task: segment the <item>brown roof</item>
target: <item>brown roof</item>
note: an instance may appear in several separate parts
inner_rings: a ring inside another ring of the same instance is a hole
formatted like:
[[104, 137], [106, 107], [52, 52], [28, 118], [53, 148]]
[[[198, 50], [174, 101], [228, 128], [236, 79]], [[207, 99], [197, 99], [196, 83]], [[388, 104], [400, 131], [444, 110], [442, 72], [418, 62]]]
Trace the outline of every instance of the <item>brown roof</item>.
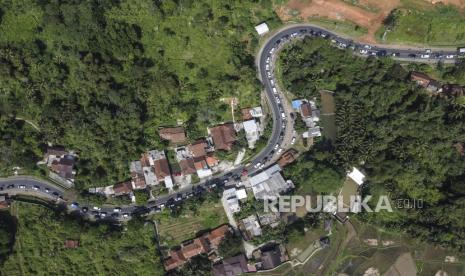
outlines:
[[213, 266], [212, 272], [214, 276], [223, 276], [240, 275], [244, 273], [249, 272], [249, 269], [247, 265], [247, 261], [243, 254], [236, 256], [228, 258], [229, 259], [224, 259], [221, 264], [216, 264], [218, 265]]
[[207, 164], [205, 160], [198, 160], [200, 161], [196, 161], [194, 164], [196, 170], [200, 170], [205, 169], [207, 168]]
[[65, 248], [78, 248], [79, 246], [79, 241], [75, 240], [66, 240], [64, 244]]
[[188, 149], [194, 157], [201, 157], [206, 155], [206, 150], [207, 144], [205, 140], [199, 140], [187, 146]]
[[217, 150], [231, 150], [231, 148], [236, 138], [234, 127], [235, 126], [231, 123], [227, 124], [225, 124], [214, 127], [210, 129], [213, 140], [213, 141]]
[[52, 163], [50, 169], [56, 173], [61, 177], [67, 179], [74, 179], [73, 167], [75, 162], [73, 157], [71, 156], [64, 156], [66, 157], [60, 159], [59, 161], [55, 160]]
[[206, 253], [209, 251], [208, 246], [206, 242], [203, 238], [197, 238], [193, 240], [193, 242], [187, 245], [182, 247], [181, 251], [184, 257], [188, 259], [200, 254]]
[[169, 165], [167, 159], [163, 158], [165, 159], [159, 159], [154, 161], [154, 170], [158, 180], [161, 181], [162, 179], [163, 181], [166, 176], [170, 176], [170, 172]]
[[459, 85], [455, 84], [444, 84], [442, 87], [442, 92], [447, 95], [452, 96], [462, 96], [464, 92], [465, 89]]
[[213, 156], [207, 156], [206, 159], [207, 164], [210, 168], [211, 167], [218, 165], [218, 161], [219, 163], [218, 159], [217, 159]]
[[228, 225], [223, 225], [213, 230], [209, 233], [206, 236], [207, 240], [209, 241], [211, 246], [214, 248], [218, 247], [221, 242], [225, 237], [226, 235], [230, 230]]
[[68, 153], [63, 146], [55, 146], [47, 148], [47, 152], [46, 155], [49, 156], [49, 155], [62, 156], [68, 154]]
[[146, 184], [145, 179], [143, 174], [133, 173], [131, 173], [132, 180], [132, 184], [134, 184], [134, 189], [142, 189], [146, 188]]
[[195, 168], [193, 159], [184, 159], [179, 162], [179, 163], [181, 170], [181, 172], [185, 175], [192, 174], [196, 173], [196, 168]]
[[419, 72], [411, 72], [410, 77], [412, 81], [416, 81], [419, 85], [426, 88], [431, 80], [429, 76], [423, 73]]
[[162, 139], [172, 141], [170, 142], [177, 143], [181, 143], [186, 141], [186, 137], [184, 129], [181, 127], [173, 127], [171, 128], [164, 128], [159, 130], [159, 134]]
[[245, 108], [241, 110], [242, 118], [244, 120], [249, 120], [253, 118], [250, 112], [251, 109], [249, 108]]
[[182, 252], [174, 250], [171, 250], [170, 253], [170, 257], [164, 261], [164, 266], [167, 271], [174, 269], [186, 263], [186, 259], [182, 253]]
[[306, 102], [307, 103], [304, 103], [300, 106], [301, 110], [301, 115], [304, 117], [310, 117], [312, 115], [312, 111], [310, 103]]
[[113, 188], [114, 191], [116, 195], [129, 194], [132, 190], [132, 183], [129, 181], [125, 182], [122, 182], [114, 185]]
[[297, 156], [297, 152], [296, 150], [291, 148], [282, 154], [278, 161], [278, 165], [281, 167], [283, 167], [291, 163], [295, 160]]

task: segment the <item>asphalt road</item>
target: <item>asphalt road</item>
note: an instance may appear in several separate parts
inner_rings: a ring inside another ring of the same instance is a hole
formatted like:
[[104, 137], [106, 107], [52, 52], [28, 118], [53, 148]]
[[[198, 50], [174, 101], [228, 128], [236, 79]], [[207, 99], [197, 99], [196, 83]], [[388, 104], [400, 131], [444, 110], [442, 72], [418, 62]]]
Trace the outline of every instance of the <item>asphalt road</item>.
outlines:
[[[237, 166], [233, 170], [189, 188], [184, 189], [175, 194], [158, 198], [145, 206], [123, 206], [119, 208], [111, 207], [96, 207], [84, 204], [70, 203], [71, 208], [99, 219], [129, 219], [131, 215], [152, 212], [158, 212], [165, 207], [172, 207], [189, 198], [213, 189], [221, 189], [238, 181], [244, 172], [250, 175], [268, 166], [273, 156], [281, 153], [285, 149], [281, 149], [285, 127], [290, 127], [291, 123], [286, 123], [288, 118], [282, 115], [285, 107], [281, 103], [282, 99], [280, 91], [274, 91], [276, 80], [273, 74], [273, 57], [278, 51], [280, 47], [291, 40], [309, 36], [316, 36], [331, 40], [336, 47], [352, 49], [355, 54], [365, 56], [390, 56], [395, 59], [414, 61], [418, 60], [431, 62], [441, 60], [452, 63], [457, 57], [457, 52], [449, 50], [434, 50], [430, 52], [426, 49], [410, 48], [394, 49], [387, 46], [373, 46], [356, 43], [349, 39], [341, 37], [317, 26], [300, 24], [286, 27], [269, 38], [260, 51], [257, 62], [259, 78], [263, 83], [273, 119], [273, 131], [268, 143], [264, 149], [246, 166]], [[63, 190], [48, 182], [26, 177], [20, 177], [0, 180], [0, 194], [10, 193], [38, 194], [42, 193], [47, 199], [50, 195], [60, 201], [64, 194]]]

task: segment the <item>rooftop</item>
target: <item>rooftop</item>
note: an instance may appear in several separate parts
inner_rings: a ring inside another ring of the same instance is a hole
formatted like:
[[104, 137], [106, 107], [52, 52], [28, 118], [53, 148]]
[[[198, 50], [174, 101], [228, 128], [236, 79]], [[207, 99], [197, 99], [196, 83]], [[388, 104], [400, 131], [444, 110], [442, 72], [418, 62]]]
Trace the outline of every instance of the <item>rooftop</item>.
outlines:
[[173, 143], [182, 143], [186, 141], [186, 137], [184, 129], [181, 127], [172, 127], [168, 128], [163, 128], [159, 130], [159, 134], [162, 139], [167, 140]]

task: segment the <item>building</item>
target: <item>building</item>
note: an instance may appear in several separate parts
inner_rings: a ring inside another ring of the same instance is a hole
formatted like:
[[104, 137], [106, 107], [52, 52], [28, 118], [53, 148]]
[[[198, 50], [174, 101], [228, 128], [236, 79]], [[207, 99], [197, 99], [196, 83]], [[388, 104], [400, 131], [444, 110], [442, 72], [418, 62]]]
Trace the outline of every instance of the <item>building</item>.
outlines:
[[255, 29], [260, 36], [261, 36], [269, 32], [269, 29], [266, 23], [264, 22], [260, 24], [256, 26], [255, 25]]
[[3, 209], [5, 209], [9, 207], [9, 204], [5, 196], [1, 195], [3, 196], [0, 196], [0, 210]]
[[258, 125], [254, 119], [246, 121], [243, 122], [243, 126], [246, 136], [246, 140], [247, 138], [249, 148], [254, 148], [254, 146], [256, 142], [259, 138], [260, 134]]
[[162, 139], [170, 141], [172, 143], [182, 143], [186, 142], [186, 138], [185, 131], [182, 127], [172, 127], [168, 128], [163, 128], [159, 130], [159, 134]]
[[249, 110], [250, 113], [253, 118], [259, 118], [263, 116], [263, 112], [261, 107], [259, 106], [257, 107], [255, 107]]
[[365, 176], [361, 171], [354, 167], [350, 173], [349, 172], [347, 176], [353, 180], [353, 181], [359, 185], [359, 186], [363, 184], [365, 180]]
[[232, 276], [241, 275], [244, 273], [250, 272], [254, 272], [255, 270], [253, 267], [248, 265], [247, 260], [243, 254], [236, 256], [225, 259], [220, 263], [222, 264], [217, 264], [213, 266], [212, 272], [214, 276]]
[[194, 167], [195, 165], [196, 172], [199, 177], [200, 178], [204, 178], [209, 177], [213, 175], [213, 173], [210, 168], [209, 168], [205, 159], [199, 159], [199, 160], [194, 162]]
[[463, 96], [465, 92], [465, 90], [462, 86], [455, 84], [444, 84], [442, 87], [442, 93], [447, 96], [457, 97], [459, 96]]
[[269, 212], [261, 214], [258, 215], [258, 219], [261, 225], [264, 226], [268, 225], [272, 227], [273, 228], [279, 225], [280, 223], [280, 217], [279, 213], [275, 212]]
[[262, 230], [256, 215], [254, 214], [253, 214], [241, 220], [240, 223], [239, 227], [244, 235], [246, 240], [250, 240], [254, 238], [262, 235]]
[[275, 165], [258, 174], [248, 178], [253, 192], [256, 199], [272, 199], [278, 197], [282, 193], [294, 188], [294, 184], [290, 181], [285, 181], [280, 172], [281, 168], [276, 163]]
[[426, 88], [428, 91], [433, 92], [440, 92], [442, 91], [441, 86], [441, 85], [438, 81], [431, 79], [427, 87]]
[[200, 254], [208, 253], [210, 254], [216, 250], [221, 242], [231, 230], [228, 225], [223, 225], [203, 235], [192, 240], [186, 242], [182, 244], [180, 249], [174, 250], [173, 249], [169, 251], [169, 255], [164, 261], [164, 266], [167, 271], [175, 269], [183, 265], [191, 258]]
[[229, 123], [217, 126], [216, 126], [210, 129], [210, 133], [212, 137], [214, 145], [217, 151], [218, 150], [224, 150], [228, 151], [231, 150], [234, 143], [236, 139], [236, 136], [234, 126], [232, 123]]
[[64, 245], [65, 248], [68, 249], [74, 249], [79, 247], [79, 241], [77, 240], [65, 240]]
[[411, 81], [415, 81], [418, 85], [424, 87], [424, 88], [428, 87], [429, 84], [431, 80], [429, 76], [423, 73], [419, 72], [411, 72], [410, 77]]
[[134, 190], [144, 189], [146, 188], [145, 175], [142, 166], [141, 161], [134, 161], [130, 163], [130, 165], [131, 183]]
[[193, 157], [199, 158], [197, 157], [203, 157], [207, 154], [206, 150], [208, 146], [205, 140], [203, 139], [204, 140], [199, 140], [193, 143], [188, 145], [187, 148], [188, 153]]
[[122, 182], [114, 185], [113, 188], [114, 194], [117, 196], [130, 194], [133, 190], [133, 187], [131, 182], [129, 181], [125, 181], [127, 182]]
[[237, 193], [235, 188], [232, 188], [224, 190], [223, 195], [223, 199], [225, 203], [225, 204], [231, 213], [236, 213], [240, 211], [241, 209], [239, 204], [239, 200], [237, 197]]
[[262, 270], [267, 270], [272, 269], [278, 266], [282, 263], [289, 260], [289, 259], [285, 251], [285, 250], [284, 246], [280, 245], [273, 245], [270, 247], [268, 247], [261, 249], [260, 266]]
[[244, 108], [242, 109], [241, 110], [242, 120], [248, 120], [253, 119], [253, 117], [251, 113], [251, 109], [249, 108]]
[[57, 158], [61, 158], [68, 154], [68, 153], [63, 146], [51, 146], [53, 147], [48, 147], [46, 153], [46, 159], [50, 158], [48, 157]]
[[300, 113], [302, 117], [303, 118], [307, 118], [312, 116], [312, 109], [310, 103], [306, 102], [305, 102], [300, 105]]
[[297, 157], [298, 151], [292, 148], [282, 154], [280, 158], [279, 158], [277, 162], [280, 167], [282, 168], [291, 163], [295, 161]]
[[322, 134], [321, 133], [320, 127], [311, 127], [313, 128], [309, 128], [308, 131], [304, 132], [303, 134], [303, 138], [310, 138], [317, 137], [321, 137]]
[[207, 164], [210, 168], [213, 167], [217, 166], [219, 164], [219, 160], [217, 159], [213, 156], [207, 156], [205, 159], [207, 163]]
[[50, 163], [49, 167], [50, 171], [50, 176], [55, 179], [59, 178], [69, 184], [75, 183], [74, 182], [76, 171], [75, 172], [74, 167], [76, 160], [76, 156], [74, 155], [66, 154], [66, 155], [54, 157], [54, 158], [49, 157]]
[[191, 159], [184, 159], [179, 162], [180, 170], [181, 168], [181, 173], [184, 175], [188, 175], [196, 173], [196, 168], [194, 164], [194, 160], [190, 158]]
[[299, 111], [300, 109], [301, 104], [302, 106], [303, 100], [301, 99], [295, 99], [297, 100], [293, 100], [292, 103], [292, 107], [295, 111]]
[[241, 189], [236, 190], [236, 196], [239, 201], [247, 199], [247, 193], [245, 189], [243, 188]]

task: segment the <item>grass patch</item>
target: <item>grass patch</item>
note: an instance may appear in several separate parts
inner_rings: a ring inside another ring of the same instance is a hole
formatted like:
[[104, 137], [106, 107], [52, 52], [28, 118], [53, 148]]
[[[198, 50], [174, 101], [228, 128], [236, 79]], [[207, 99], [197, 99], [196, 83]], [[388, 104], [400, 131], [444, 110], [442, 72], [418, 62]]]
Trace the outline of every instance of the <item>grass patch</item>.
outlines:
[[319, 17], [309, 17], [307, 21], [318, 25], [331, 31], [342, 34], [352, 37], [359, 37], [368, 33], [367, 29], [350, 22], [346, 21], [340, 21], [332, 20], [327, 18]]

